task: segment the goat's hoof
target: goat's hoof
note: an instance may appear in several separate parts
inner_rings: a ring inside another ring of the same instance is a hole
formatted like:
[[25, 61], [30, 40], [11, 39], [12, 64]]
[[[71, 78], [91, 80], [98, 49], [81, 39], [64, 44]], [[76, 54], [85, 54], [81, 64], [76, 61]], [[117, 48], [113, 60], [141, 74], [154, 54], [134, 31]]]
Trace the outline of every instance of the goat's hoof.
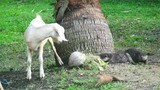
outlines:
[[59, 64], [61, 65], [65, 64], [61, 61], [59, 61]]
[[63, 65], [63, 62], [61, 58], [59, 57], [58, 59], [59, 65]]
[[58, 63], [61, 65], [63, 65], [63, 61], [62, 63]]
[[40, 78], [43, 79], [45, 76], [45, 74], [40, 74]]
[[30, 82], [31, 79], [31, 76], [27, 76], [27, 78]]

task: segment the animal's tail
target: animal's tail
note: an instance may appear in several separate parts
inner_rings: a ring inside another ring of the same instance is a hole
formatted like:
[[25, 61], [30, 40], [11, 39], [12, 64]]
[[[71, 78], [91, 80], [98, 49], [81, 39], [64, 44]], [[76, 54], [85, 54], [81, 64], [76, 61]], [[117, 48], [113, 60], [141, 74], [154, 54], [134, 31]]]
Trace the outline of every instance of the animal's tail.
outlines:
[[40, 16], [39, 13], [36, 13], [36, 17]]
[[30, 26], [31, 25], [35, 27], [39, 27], [45, 25], [45, 23], [41, 17], [38, 13], [36, 13], [36, 17], [30, 22]]

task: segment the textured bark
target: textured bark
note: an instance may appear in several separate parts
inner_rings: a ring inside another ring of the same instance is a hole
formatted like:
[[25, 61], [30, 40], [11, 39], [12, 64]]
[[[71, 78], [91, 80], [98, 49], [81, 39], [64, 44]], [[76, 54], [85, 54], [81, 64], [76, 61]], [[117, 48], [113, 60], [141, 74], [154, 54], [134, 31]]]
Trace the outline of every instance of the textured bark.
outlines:
[[[69, 55], [74, 51], [79, 50], [77, 51], [82, 51], [86, 53], [89, 53], [96, 54], [108, 52], [106, 53], [112, 53], [114, 52], [114, 48], [112, 35], [110, 31], [109, 27], [104, 16], [103, 15], [99, 6], [98, 0], [86, 0], [87, 1], [85, 2], [81, 2], [85, 0], [69, 0], [69, 5], [67, 11], [65, 11], [65, 13], [61, 21], [56, 21], [59, 23], [65, 28], [65, 32], [66, 38], [70, 41], [66, 42], [61, 43], [63, 44], [56, 45], [56, 46], [58, 53], [62, 59], [64, 61], [68, 60]], [[90, 2], [93, 1], [95, 2]], [[76, 4], [78, 3], [79, 5]]]

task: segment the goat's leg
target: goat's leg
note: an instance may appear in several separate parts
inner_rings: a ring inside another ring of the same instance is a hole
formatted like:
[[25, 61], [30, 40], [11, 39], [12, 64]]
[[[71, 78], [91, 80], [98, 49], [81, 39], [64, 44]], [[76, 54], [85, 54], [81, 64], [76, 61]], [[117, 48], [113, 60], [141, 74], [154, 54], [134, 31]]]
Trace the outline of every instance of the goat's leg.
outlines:
[[56, 49], [53, 42], [52, 38], [49, 38], [49, 42], [51, 45], [52, 49], [55, 54], [60, 65], [64, 64], [63, 63], [61, 59], [57, 53]]
[[31, 80], [29, 79], [33, 78], [31, 76], [32, 71], [31, 73], [31, 67], [32, 57], [32, 53], [33, 51], [27, 47], [27, 59], [28, 57], [27, 62], [27, 79]]
[[44, 74], [43, 61], [43, 48], [46, 43], [48, 39], [46, 39], [42, 41], [40, 45], [39, 52], [39, 57], [40, 69], [39, 67], [40, 73], [40, 78], [44, 78], [45, 74]]

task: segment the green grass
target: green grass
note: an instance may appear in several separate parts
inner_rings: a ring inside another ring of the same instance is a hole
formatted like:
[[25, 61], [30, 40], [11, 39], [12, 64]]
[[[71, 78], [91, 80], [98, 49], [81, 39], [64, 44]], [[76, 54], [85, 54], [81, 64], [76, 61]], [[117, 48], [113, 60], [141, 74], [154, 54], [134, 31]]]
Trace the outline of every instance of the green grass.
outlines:
[[[143, 0], [140, 2], [125, 0], [129, 2], [125, 2], [119, 1], [121, 2], [116, 2], [116, 0], [112, 0], [114, 1], [110, 1], [101, 4], [103, 13], [104, 13], [108, 21], [111, 31], [113, 34], [114, 41], [115, 43], [115, 47], [119, 48], [124, 47], [138, 47], [147, 50], [153, 50], [153, 49], [157, 50], [157, 48], [160, 48], [160, 46], [158, 46], [158, 43], [160, 43], [159, 37], [160, 29], [159, 30], [160, 26], [159, 24], [160, 22], [160, 3], [154, 2], [146, 2]], [[151, 47], [153, 48], [150, 48]]]
[[50, 6], [50, 2], [52, 2], [52, 0], [44, 1], [29, 1], [23, 2], [10, 0], [6, 1], [7, 0], [0, 2], [1, 5], [0, 6], [1, 9], [0, 10], [1, 15], [0, 16], [1, 17], [0, 22], [1, 27], [0, 28], [0, 43], [2, 44], [6, 44], [15, 42], [23, 40], [23, 34], [29, 23], [35, 16], [35, 14], [42, 10], [42, 12], [41, 14], [45, 22], [53, 22], [54, 20], [52, 16], [53, 12], [53, 9], [51, 5]]
[[[159, 36], [160, 38], [160, 3], [153, 0], [151, 2], [148, 0], [147, 1], [141, 0], [139, 2], [135, 0], [132, 1], [128, 0], [111, 0], [103, 1], [101, 0], [101, 4], [102, 10], [107, 20], [113, 35], [115, 48], [118, 49], [130, 47], [137, 47], [146, 51], [155, 51], [160, 50], [160, 44], [159, 46], [160, 41]], [[25, 71], [26, 67], [26, 47], [23, 34], [30, 21], [34, 18], [36, 13], [42, 10], [40, 14], [46, 23], [54, 22], [53, 16], [53, 7], [49, 4], [54, 0], [36, 0], [32, 1], [26, 0], [4, 0], [0, 2], [0, 61], [0, 72], [9, 72], [11, 71], [16, 72]], [[59, 72], [59, 68], [53, 67], [53, 69], [47, 66], [54, 64], [53, 59], [52, 53], [50, 52], [50, 48], [45, 47], [45, 55], [49, 52], [48, 56], [45, 56], [45, 68], [46, 78], [43, 80], [37, 80], [38, 75], [38, 69], [37, 71], [39, 65], [37, 64], [38, 60], [33, 60], [33, 71], [35, 71], [33, 75], [34, 77], [32, 82], [22, 82], [26, 80], [25, 78], [26, 72], [23, 74], [18, 74], [21, 75], [20, 80], [13, 80], [16, 78], [7, 78], [17, 82], [18, 82], [18, 85], [13, 86], [22, 89], [34, 89], [41, 88], [41, 85], [45, 85], [42, 88], [49, 88], [53, 89], [55, 88], [59, 89], [74, 90], [90, 90], [88, 89], [97, 90], [117, 90], [117, 88], [120, 90], [127, 90], [127, 87], [122, 84], [117, 82], [104, 85], [99, 87], [95, 87], [96, 81], [94, 74], [98, 72], [95, 70], [73, 69], [70, 70], [62, 68]], [[37, 55], [34, 55], [34, 59], [37, 59]], [[13, 87], [11, 86], [6, 86], [6, 88]], [[58, 80], [58, 85], [57, 83]]]

